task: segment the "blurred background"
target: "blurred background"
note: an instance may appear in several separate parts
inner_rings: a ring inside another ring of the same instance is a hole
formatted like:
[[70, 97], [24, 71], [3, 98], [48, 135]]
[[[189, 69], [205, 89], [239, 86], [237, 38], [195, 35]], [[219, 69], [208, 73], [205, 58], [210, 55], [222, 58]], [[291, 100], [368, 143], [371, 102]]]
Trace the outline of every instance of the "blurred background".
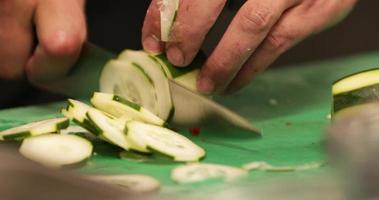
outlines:
[[[349, 16], [339, 24], [327, 30], [320, 34], [315, 35], [302, 42], [279, 58], [270, 68], [288, 66], [299, 63], [316, 61], [357, 54], [372, 51], [379, 50], [379, 25], [376, 24], [379, 17], [377, 10], [379, 7], [379, 1], [369, 0], [360, 0], [355, 8]], [[104, 48], [114, 52], [118, 52], [125, 48], [141, 49], [140, 37], [143, 20], [150, 0], [133, 0], [135, 1], [115, 0], [108, 1], [100, 0], [87, 0], [87, 12], [89, 35], [89, 40], [94, 43]], [[42, 103], [59, 99], [63, 97], [56, 96], [40, 91], [25, 82], [27, 81], [19, 82], [0, 81], [0, 88], [10, 94], [0, 100], [0, 108], [8, 107], [21, 106], [29, 104]]]

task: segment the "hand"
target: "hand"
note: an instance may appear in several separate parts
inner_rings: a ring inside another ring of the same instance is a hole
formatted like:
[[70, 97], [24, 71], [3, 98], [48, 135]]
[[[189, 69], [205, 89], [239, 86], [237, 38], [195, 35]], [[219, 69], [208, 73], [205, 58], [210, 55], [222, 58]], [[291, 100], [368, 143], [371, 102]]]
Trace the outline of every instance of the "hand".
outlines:
[[64, 75], [74, 63], [80, 53], [82, 45], [86, 38], [86, 29], [84, 13], [84, 8], [85, 0], [0, 0], [0, 78], [5, 79], [18, 79], [22, 77], [26, 74], [29, 80], [33, 82], [39, 82], [47, 80], [51, 80]]
[[[249, 83], [257, 73], [262, 71], [284, 52], [313, 33], [318, 32], [337, 21], [347, 14], [355, 4], [356, 0], [248, 0], [238, 11], [219, 43], [206, 62], [201, 71], [198, 81], [198, 91], [208, 94], [217, 93], [233, 93]], [[163, 43], [157, 39], [160, 38], [159, 9], [158, 0], [153, 0], [147, 13], [142, 33], [143, 43], [145, 50], [152, 52], [166, 51], [169, 59], [174, 65], [185, 66], [190, 63], [200, 48], [207, 33], [215, 22], [227, 0], [181, 0], [177, 17], [171, 34], [173, 42]]]

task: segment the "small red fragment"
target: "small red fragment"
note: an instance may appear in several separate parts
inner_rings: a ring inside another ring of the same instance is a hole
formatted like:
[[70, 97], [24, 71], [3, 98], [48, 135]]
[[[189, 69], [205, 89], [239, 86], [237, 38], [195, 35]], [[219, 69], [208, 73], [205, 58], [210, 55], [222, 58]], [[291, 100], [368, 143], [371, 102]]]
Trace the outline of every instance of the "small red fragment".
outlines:
[[193, 128], [189, 128], [189, 132], [194, 136], [198, 136], [200, 133], [200, 128], [198, 127], [191, 127]]

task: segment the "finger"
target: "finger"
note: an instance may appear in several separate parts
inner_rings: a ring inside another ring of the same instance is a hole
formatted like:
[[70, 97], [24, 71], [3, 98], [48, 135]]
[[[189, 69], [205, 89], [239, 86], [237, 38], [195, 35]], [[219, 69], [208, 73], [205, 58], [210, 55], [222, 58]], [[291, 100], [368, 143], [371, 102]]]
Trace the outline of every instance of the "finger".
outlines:
[[223, 91], [239, 70], [240, 68], [250, 56], [264, 39], [272, 27], [277, 21], [286, 9], [295, 5], [298, 0], [288, 0], [284, 1], [268, 0], [250, 0], [245, 3], [235, 17], [220, 42], [204, 65], [199, 77], [198, 86], [199, 91], [206, 94], [213, 93], [217, 93]]
[[148, 52], [154, 53], [158, 53], [163, 52], [164, 48], [164, 43], [160, 41], [161, 36], [160, 27], [160, 12], [159, 10], [160, 6], [159, 2], [162, 0], [152, 0], [152, 1], [148, 9], [146, 14], [142, 31], [142, 44], [144, 49]]
[[175, 24], [171, 34], [174, 42], [169, 42], [166, 44], [167, 54], [169, 59], [174, 65], [181, 66], [185, 66], [189, 64], [193, 59], [199, 50], [203, 42], [206, 35], [217, 19], [222, 10], [226, 3], [226, 0], [206, 0], [208, 1], [200, 0], [189, 0], [185, 1], [182, 1], [179, 8]]
[[34, 6], [31, 1], [9, 0], [11, 1], [0, 1], [0, 78], [5, 79], [19, 79], [24, 73], [24, 67], [30, 54], [32, 50], [33, 38], [31, 21]]
[[81, 51], [82, 44], [84, 43], [86, 36], [86, 27], [84, 13], [84, 0], [68, 0], [64, 1], [48, 0], [44, 0], [36, 7], [35, 20], [37, 35], [39, 43], [33, 55], [28, 62], [26, 70], [29, 79], [33, 82], [41, 82], [58, 78], [66, 74], [70, 68], [76, 61]]
[[228, 94], [238, 91], [245, 86], [258, 74], [263, 71], [279, 57], [283, 53], [311, 34], [321, 30], [330, 23], [332, 19], [338, 18], [339, 15], [345, 15], [345, 12], [351, 8], [356, 0], [352, 0], [348, 4], [343, 5], [350, 8], [349, 9], [339, 8], [341, 6], [340, 1], [337, 6], [336, 2], [320, 3], [313, 4], [310, 8], [306, 3], [293, 8], [287, 11], [286, 12], [268, 35], [264, 41], [249, 59], [235, 77], [225, 92]]

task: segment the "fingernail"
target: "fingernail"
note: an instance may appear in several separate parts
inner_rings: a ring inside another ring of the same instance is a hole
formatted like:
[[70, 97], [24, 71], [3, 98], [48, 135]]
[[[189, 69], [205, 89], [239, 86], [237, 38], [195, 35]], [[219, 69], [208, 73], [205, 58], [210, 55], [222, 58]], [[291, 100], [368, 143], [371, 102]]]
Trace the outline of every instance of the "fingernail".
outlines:
[[215, 87], [214, 82], [207, 78], [200, 78], [197, 84], [197, 85], [199, 92], [207, 95], [213, 93], [215, 89]]
[[162, 50], [160, 41], [158, 40], [159, 39], [153, 36], [148, 36], [150, 37], [146, 37], [143, 42], [143, 46], [146, 51], [153, 53], [160, 53]]
[[183, 66], [184, 64], [184, 55], [182, 51], [177, 47], [175, 46], [170, 46], [167, 51], [167, 55], [169, 59], [172, 63], [173, 64], [179, 66]]

